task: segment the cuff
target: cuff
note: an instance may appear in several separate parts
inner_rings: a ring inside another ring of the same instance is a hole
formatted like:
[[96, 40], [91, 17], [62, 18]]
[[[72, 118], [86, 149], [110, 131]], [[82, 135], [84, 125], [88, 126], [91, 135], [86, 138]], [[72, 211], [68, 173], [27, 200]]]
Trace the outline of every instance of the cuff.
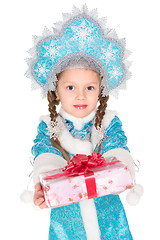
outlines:
[[51, 153], [42, 153], [44, 154], [40, 154], [35, 160], [33, 172], [33, 179], [34, 185], [40, 181], [39, 176], [40, 174], [44, 172], [49, 171], [56, 169], [61, 168], [67, 165], [66, 159], [65, 161], [62, 157], [61, 157], [55, 154]]
[[129, 167], [127, 168], [129, 168], [132, 179], [133, 181], [135, 178], [135, 171], [134, 162], [132, 158], [130, 153], [126, 150], [121, 148], [116, 148], [118, 149], [114, 149], [107, 151], [109, 152], [104, 153], [103, 156], [104, 158], [109, 157], [115, 157], [127, 166]]

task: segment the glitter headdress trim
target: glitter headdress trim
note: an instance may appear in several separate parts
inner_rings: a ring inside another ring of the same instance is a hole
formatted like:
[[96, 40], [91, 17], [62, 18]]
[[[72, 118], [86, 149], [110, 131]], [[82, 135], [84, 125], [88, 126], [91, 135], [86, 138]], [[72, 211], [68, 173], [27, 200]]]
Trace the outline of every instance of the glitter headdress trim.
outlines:
[[111, 93], [113, 95], [117, 94], [117, 89], [124, 89], [126, 81], [130, 78], [131, 74], [129, 71], [130, 62], [126, 61], [131, 52], [125, 49], [126, 42], [125, 39], [119, 39], [115, 31], [116, 30], [105, 28], [105, 24], [106, 18], [98, 18], [97, 8], [89, 12], [87, 6], [83, 5], [81, 10], [74, 6], [72, 10], [72, 14], [67, 13], [63, 13], [63, 21], [55, 23], [55, 27], [52, 32], [45, 27], [43, 34], [41, 37], [33, 36], [34, 43], [34, 47], [28, 51], [31, 54], [32, 58], [26, 60], [29, 66], [26, 76], [33, 80], [32, 86], [34, 89], [38, 87], [42, 88], [42, 94], [44, 98], [49, 90], [55, 91], [57, 79], [56, 74], [62, 71], [73, 60], [77, 62], [83, 58], [87, 61], [89, 65], [93, 66], [93, 64], [102, 77], [101, 85], [103, 97]]

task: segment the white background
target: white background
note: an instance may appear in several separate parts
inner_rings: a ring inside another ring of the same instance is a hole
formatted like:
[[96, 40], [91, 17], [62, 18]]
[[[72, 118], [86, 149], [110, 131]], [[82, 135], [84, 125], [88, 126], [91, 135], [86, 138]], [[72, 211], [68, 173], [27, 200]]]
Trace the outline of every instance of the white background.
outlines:
[[89, 9], [98, 8], [100, 17], [107, 16], [107, 28], [115, 28], [120, 38], [126, 37], [127, 41], [127, 48], [133, 52], [129, 59], [133, 61], [131, 69], [133, 76], [128, 82], [126, 91], [121, 91], [118, 100], [110, 96], [108, 108], [119, 111], [119, 116], [123, 123], [123, 128], [128, 138], [128, 145], [131, 151], [133, 158], [141, 161], [140, 171], [137, 175], [137, 182], [142, 184], [145, 188], [145, 192], [139, 205], [135, 207], [128, 206], [125, 199], [126, 193], [122, 194], [122, 199], [130, 226], [131, 231], [135, 240], [149, 239], [160, 240], [159, 227], [159, 216], [160, 212], [159, 201], [159, 170], [160, 166], [159, 143], [159, 138], [160, 132], [159, 125], [160, 119], [159, 108], [160, 54], [160, 41], [159, 26], [160, 20], [158, 0], [146, 1], [148, 0], [121, 0], [77, 1], [31, 0], [25, 1], [13, 0], [1, 2], [0, 27], [1, 36], [0, 51], [0, 78], [1, 130], [1, 160], [0, 181], [1, 187], [0, 210], [1, 224], [0, 239], [6, 240], [13, 239], [17, 239], [30, 240], [34, 239], [47, 240], [49, 224], [49, 210], [38, 210], [29, 205], [25, 205], [19, 201], [19, 194], [24, 190], [28, 182], [28, 176], [32, 169], [29, 160], [31, 155], [30, 151], [36, 134], [36, 130], [40, 115], [48, 114], [47, 99], [41, 99], [40, 91], [31, 91], [31, 81], [24, 76], [27, 66], [24, 59], [29, 57], [27, 50], [33, 46], [32, 41], [32, 35], [41, 35], [45, 25], [51, 30], [53, 23], [62, 19], [61, 12], [71, 12], [72, 6], [74, 4], [79, 7], [86, 2]]

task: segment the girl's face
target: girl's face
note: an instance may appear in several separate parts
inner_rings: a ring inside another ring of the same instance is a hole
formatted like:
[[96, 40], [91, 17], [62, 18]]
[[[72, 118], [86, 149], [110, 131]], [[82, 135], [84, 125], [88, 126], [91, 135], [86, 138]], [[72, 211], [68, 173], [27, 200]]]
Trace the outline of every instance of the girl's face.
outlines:
[[76, 68], [78, 69], [68, 69], [62, 72], [58, 81], [57, 88], [57, 100], [60, 100], [63, 109], [69, 114], [78, 118], [82, 118], [85, 117], [91, 113], [96, 107], [98, 101], [98, 97], [100, 93], [100, 76], [94, 71], [87, 69], [80, 69]]

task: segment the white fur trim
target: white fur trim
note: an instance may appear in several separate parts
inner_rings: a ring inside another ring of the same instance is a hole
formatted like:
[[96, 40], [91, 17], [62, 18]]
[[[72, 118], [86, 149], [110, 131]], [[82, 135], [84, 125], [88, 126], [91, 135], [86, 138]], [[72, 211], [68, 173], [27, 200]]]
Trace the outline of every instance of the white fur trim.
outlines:
[[42, 115], [39, 119], [40, 122], [43, 121], [48, 125], [50, 124], [50, 116], [48, 115]]
[[67, 162], [61, 157], [55, 154], [51, 153], [42, 153], [44, 154], [40, 154], [35, 160], [33, 172], [33, 180], [34, 184], [38, 183], [40, 181], [39, 179], [39, 175], [44, 172], [56, 169], [61, 168], [67, 165]]
[[[106, 129], [109, 125], [113, 119], [117, 114], [117, 112], [115, 111], [110, 110], [106, 109], [105, 114], [102, 121], [101, 132], [105, 132]], [[97, 131], [94, 125], [93, 127], [91, 141], [93, 146], [93, 150], [95, 148], [98, 143], [99, 143], [101, 139], [99, 139], [99, 137], [102, 138], [104, 137], [102, 136], [103, 137], [99, 136], [98, 138], [97, 133]]]
[[140, 200], [140, 195], [137, 193], [131, 190], [131, 191], [128, 192], [126, 196], [126, 199], [128, 203], [130, 206], [134, 206], [138, 204]]
[[93, 199], [88, 199], [90, 200], [87, 200], [79, 202], [82, 217], [85, 229], [86, 230], [87, 240], [100, 240], [100, 232], [98, 222], [96, 210], [95, 204]]
[[[58, 137], [61, 144], [64, 149], [68, 152], [72, 154], [84, 154], [88, 155], [92, 153], [93, 150], [92, 143], [86, 140], [82, 140], [74, 138], [69, 132], [65, 125], [64, 126], [63, 131], [61, 131], [60, 135]], [[50, 127], [50, 120], [49, 116], [41, 116], [40, 120], [45, 122], [47, 125], [49, 129]]]
[[115, 157], [122, 162], [127, 166], [128, 166], [129, 170], [130, 170], [131, 176], [134, 181], [135, 177], [135, 171], [134, 162], [132, 158], [130, 153], [126, 150], [121, 148], [116, 148], [118, 149], [114, 149], [107, 151], [109, 152], [104, 153], [103, 155], [104, 159], [106, 157]]
[[89, 141], [85, 140], [83, 141], [79, 139], [74, 138], [69, 132], [66, 128], [64, 130], [59, 137], [60, 142], [63, 148], [68, 152], [72, 154], [84, 154], [88, 155], [92, 153], [93, 150], [92, 145]]
[[[74, 138], [69, 132], [65, 126], [64, 124], [64, 128], [60, 135], [58, 137], [60, 141], [63, 148], [68, 152], [72, 154], [84, 154], [88, 155], [92, 153], [94, 149], [101, 139], [100, 140], [97, 136], [96, 129], [93, 125], [92, 130], [91, 142], [84, 140], [85, 141], [78, 139]], [[86, 117], [81, 119], [79, 118], [74, 117], [67, 113], [61, 108], [60, 111], [60, 113], [63, 117], [72, 121], [75, 127], [75, 128], [79, 129], [83, 127], [85, 122], [88, 122], [93, 119], [94, 115], [95, 115], [96, 109], [90, 114]], [[111, 110], [107, 110], [106, 108], [106, 111], [102, 121], [102, 129], [105, 131], [106, 128], [108, 127], [112, 120], [117, 114], [117, 112]], [[50, 125], [50, 117], [48, 116], [43, 116], [39, 119], [42, 120], [48, 125], [48, 129]]]
[[[72, 121], [76, 129], [81, 130], [83, 127], [84, 123], [86, 123], [92, 120], [94, 117], [97, 109], [96, 109], [86, 117], [84, 118], [77, 118], [67, 113], [66, 113], [61, 107], [59, 112], [62, 117], [71, 121]], [[110, 110], [106, 109], [105, 114], [102, 121], [102, 126], [106, 129], [108, 127], [112, 120], [118, 113], [115, 111]], [[50, 116], [48, 115], [42, 115], [39, 119], [40, 121], [44, 121], [48, 126], [50, 122]]]
[[62, 117], [73, 122], [74, 126], [77, 130], [82, 130], [84, 126], [84, 124], [92, 120], [94, 117], [96, 113], [96, 109], [93, 110], [95, 111], [93, 111], [87, 116], [83, 118], [78, 118], [71, 115], [64, 111], [62, 107], [61, 106], [59, 113]]
[[22, 201], [24, 203], [28, 204], [29, 203], [33, 203], [33, 195], [34, 195], [32, 191], [26, 190], [20, 195], [21, 202]]
[[102, 123], [103, 128], [105, 128], [106, 129], [109, 125], [115, 116], [119, 114], [115, 111], [110, 110], [106, 109], [105, 114], [103, 118]]

